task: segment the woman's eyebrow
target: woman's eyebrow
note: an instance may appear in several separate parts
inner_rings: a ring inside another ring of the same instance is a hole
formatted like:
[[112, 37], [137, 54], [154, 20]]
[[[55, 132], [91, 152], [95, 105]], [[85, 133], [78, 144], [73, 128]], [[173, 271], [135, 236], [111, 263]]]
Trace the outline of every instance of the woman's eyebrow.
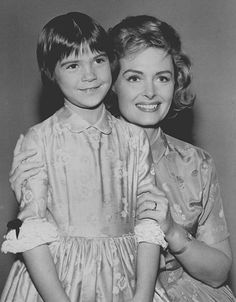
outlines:
[[123, 74], [124, 76], [126, 73], [133, 72], [131, 73], [136, 73], [142, 75], [143, 73], [143, 72], [138, 70], [132, 69], [128, 69], [124, 71]]
[[[123, 74], [124, 75], [127, 73], [131, 72], [133, 73], [140, 74], [140, 75], [144, 74], [143, 72], [138, 70], [132, 69], [128, 69], [124, 71]], [[167, 74], [173, 75], [173, 72], [169, 70], [162, 70], [155, 73], [158, 74], [164, 74], [169, 73]]]
[[164, 74], [169, 73], [167, 74], [173, 75], [173, 72], [169, 70], [163, 70], [156, 73], [157, 74]]

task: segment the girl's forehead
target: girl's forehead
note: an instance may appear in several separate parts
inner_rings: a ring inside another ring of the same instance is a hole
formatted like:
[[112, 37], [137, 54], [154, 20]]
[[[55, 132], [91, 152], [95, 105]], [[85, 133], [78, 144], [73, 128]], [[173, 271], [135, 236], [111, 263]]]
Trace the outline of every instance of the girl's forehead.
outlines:
[[63, 58], [64, 59], [77, 59], [88, 58], [92, 58], [97, 56], [101, 54], [106, 55], [106, 53], [104, 52], [100, 52], [95, 50], [91, 50], [91, 48], [87, 45], [85, 46], [81, 45], [81, 46], [75, 49], [70, 53]]

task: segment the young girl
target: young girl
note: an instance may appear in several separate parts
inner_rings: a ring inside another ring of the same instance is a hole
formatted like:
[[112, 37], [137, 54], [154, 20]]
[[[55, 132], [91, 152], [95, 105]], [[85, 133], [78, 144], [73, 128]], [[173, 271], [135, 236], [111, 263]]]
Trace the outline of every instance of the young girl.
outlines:
[[[30, 154], [32, 149], [37, 150], [36, 159], [44, 164], [39, 172], [24, 182], [21, 192], [20, 203], [20, 212], [17, 219], [8, 224], [9, 231], [2, 247], [3, 252], [23, 253], [25, 263], [19, 260], [14, 263], [1, 298], [1, 302], [26, 302], [53, 301], [90, 302], [97, 301], [108, 302], [143, 301], [147, 302], [152, 300], [159, 255], [159, 244], [165, 245], [164, 236], [157, 223], [153, 223], [149, 220], [136, 226], [136, 236], [134, 233], [137, 195], [140, 187], [154, 181], [150, 162], [149, 143], [143, 131], [137, 127], [116, 119], [106, 111], [102, 102], [110, 88], [112, 80], [109, 61], [113, 55], [104, 29], [86, 15], [79, 13], [70, 13], [54, 18], [45, 25], [39, 38], [37, 50], [38, 63], [44, 80], [59, 88], [65, 100], [65, 105], [51, 117], [30, 129], [21, 144], [20, 152]], [[164, 195], [160, 192], [158, 199], [164, 199]], [[137, 262], [137, 286], [135, 272]]]

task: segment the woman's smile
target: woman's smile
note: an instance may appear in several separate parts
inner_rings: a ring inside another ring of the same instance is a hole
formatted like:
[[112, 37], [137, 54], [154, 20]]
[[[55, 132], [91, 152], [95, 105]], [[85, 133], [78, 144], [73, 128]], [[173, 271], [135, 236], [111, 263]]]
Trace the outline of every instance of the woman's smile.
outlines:
[[140, 103], [136, 104], [136, 107], [140, 110], [146, 112], [153, 112], [157, 111], [161, 103], [159, 101], [158, 103], [148, 104], [144, 104]]

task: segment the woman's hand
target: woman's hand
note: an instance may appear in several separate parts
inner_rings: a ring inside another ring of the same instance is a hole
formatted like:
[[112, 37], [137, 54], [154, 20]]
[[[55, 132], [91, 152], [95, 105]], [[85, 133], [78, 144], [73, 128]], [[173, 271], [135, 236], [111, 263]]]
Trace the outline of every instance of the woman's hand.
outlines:
[[164, 192], [160, 190], [155, 186], [151, 184], [146, 184], [148, 185], [143, 185], [140, 189], [138, 193], [139, 195], [138, 199], [137, 214], [138, 219], [144, 219], [146, 218], [155, 220], [160, 226], [163, 232], [166, 234], [172, 231], [175, 226], [175, 223], [173, 219], [171, 214], [168, 200], [166, 197]]
[[13, 160], [11, 169], [9, 174], [10, 178], [9, 179], [11, 186], [12, 189], [15, 193], [16, 198], [19, 203], [21, 200], [22, 186], [24, 183], [24, 181], [35, 175], [39, 172], [43, 165], [41, 162], [33, 161], [28, 161], [29, 158], [33, 158], [37, 153], [37, 151], [35, 150], [29, 150], [22, 152], [21, 151], [21, 147], [23, 140], [24, 136], [20, 135], [13, 153]]

